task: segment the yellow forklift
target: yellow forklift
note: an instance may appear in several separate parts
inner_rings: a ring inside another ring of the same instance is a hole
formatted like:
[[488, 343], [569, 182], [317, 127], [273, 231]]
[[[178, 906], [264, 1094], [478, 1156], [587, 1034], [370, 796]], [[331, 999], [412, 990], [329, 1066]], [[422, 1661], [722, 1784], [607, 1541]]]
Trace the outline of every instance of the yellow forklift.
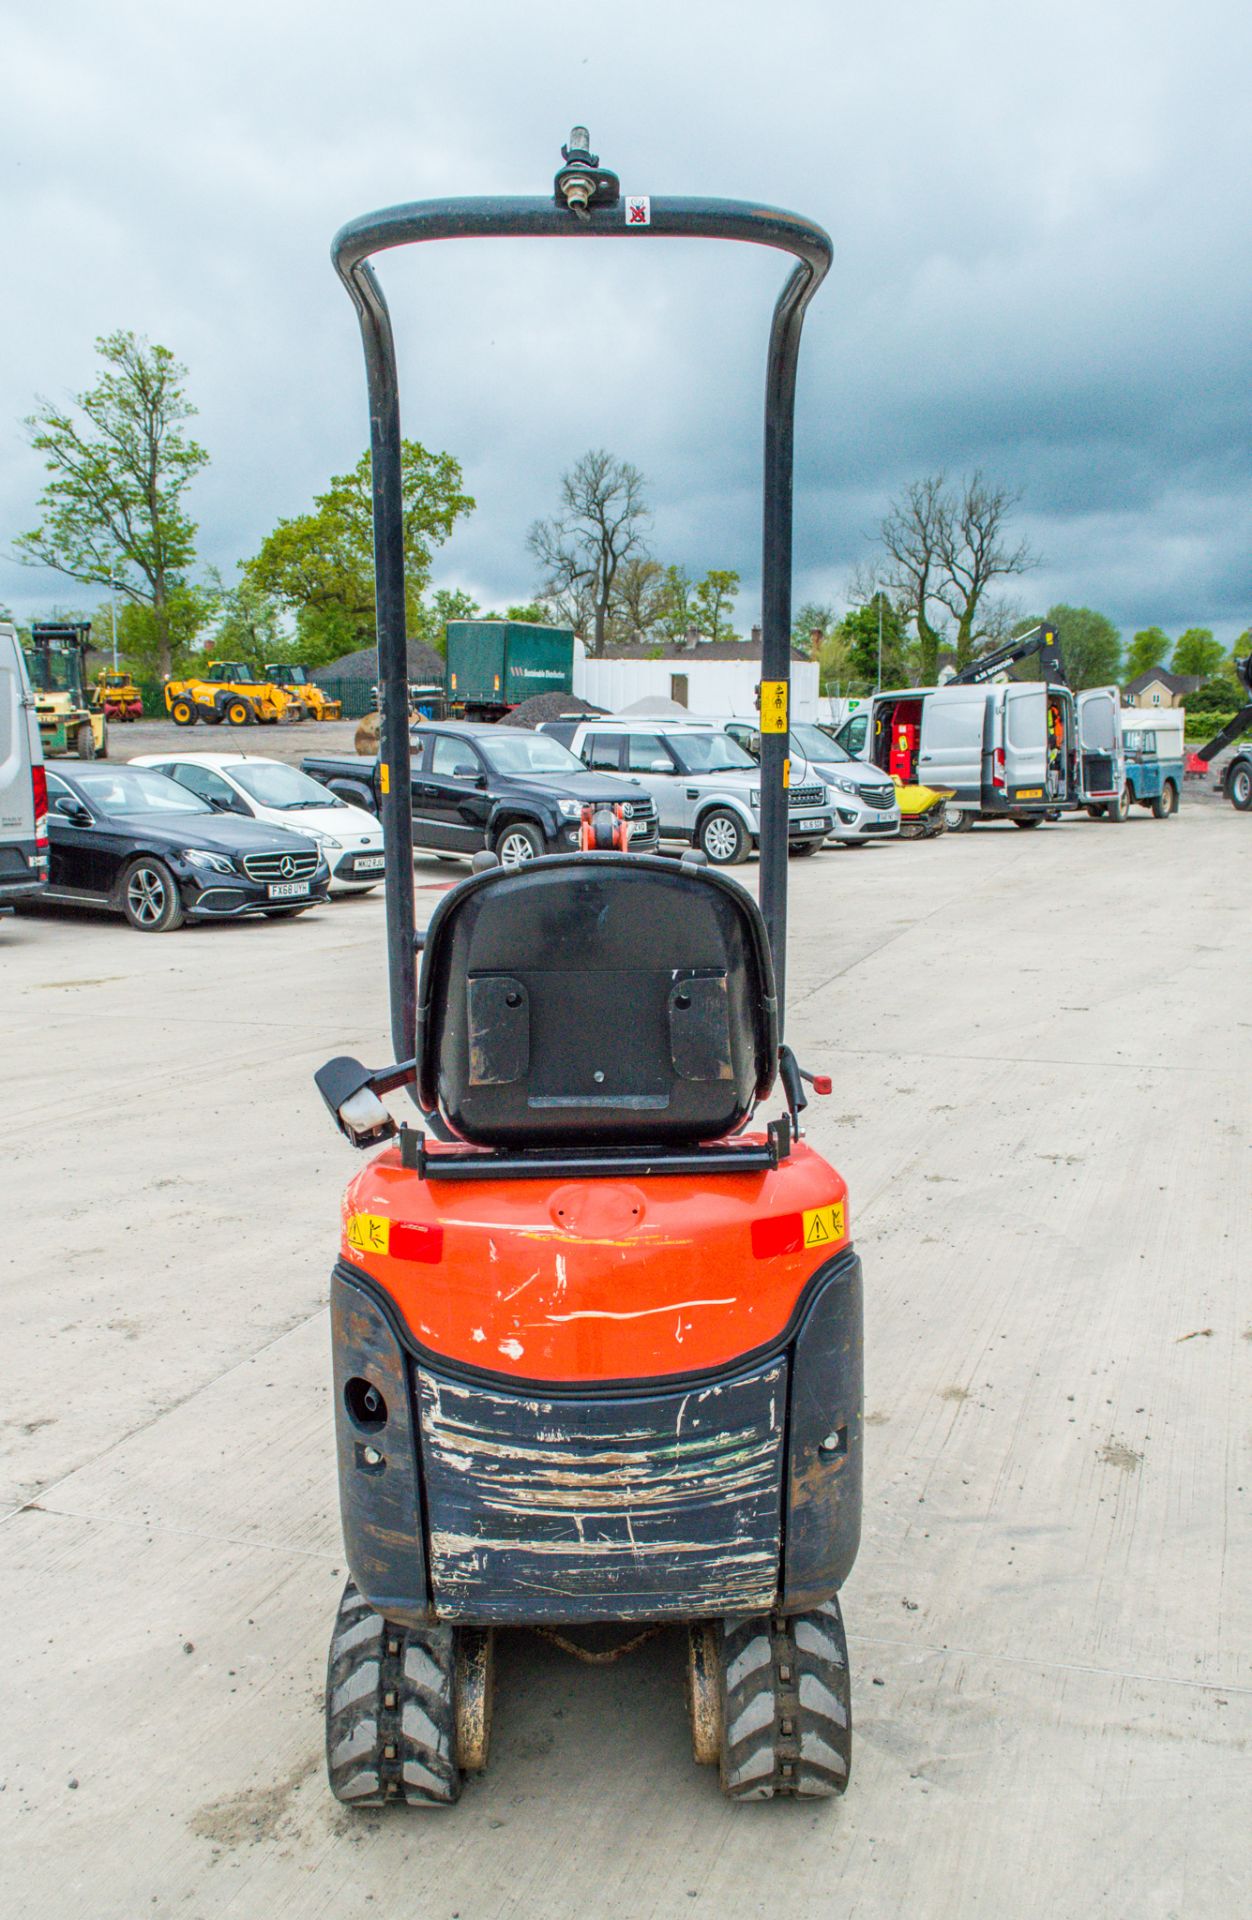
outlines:
[[288, 663], [265, 664], [264, 671], [269, 680], [279, 686], [299, 704], [298, 719], [308, 718], [317, 721], [333, 721], [342, 717], [342, 702], [331, 698], [316, 684], [308, 667], [304, 663]]
[[303, 709], [297, 697], [262, 676], [250, 664], [209, 660], [203, 674], [167, 680], [163, 693], [168, 713], [176, 726], [189, 726], [201, 721], [212, 726], [224, 722], [230, 725], [289, 723], [303, 717]]
[[90, 642], [91, 623], [33, 623], [30, 647], [26, 651], [28, 671], [35, 697], [37, 717], [44, 757], [75, 755], [84, 760], [108, 757], [108, 731], [105, 711], [91, 709], [84, 682], [84, 657]]

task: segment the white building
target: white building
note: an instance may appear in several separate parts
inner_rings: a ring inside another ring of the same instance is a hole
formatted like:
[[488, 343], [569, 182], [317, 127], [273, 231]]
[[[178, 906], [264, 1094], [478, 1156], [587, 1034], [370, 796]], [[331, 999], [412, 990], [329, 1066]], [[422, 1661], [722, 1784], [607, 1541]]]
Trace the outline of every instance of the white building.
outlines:
[[[660, 658], [653, 657], [657, 649], [646, 645], [615, 649], [611, 656], [599, 659], [589, 657], [580, 640], [574, 639], [573, 692], [594, 705], [614, 714], [642, 699], [656, 696], [671, 700], [694, 715], [734, 716], [753, 720], [758, 714], [757, 696], [761, 674], [760, 642], [701, 642], [685, 647], [669, 647]], [[819, 717], [819, 665], [793, 649], [791, 659], [791, 718], [815, 722]]]

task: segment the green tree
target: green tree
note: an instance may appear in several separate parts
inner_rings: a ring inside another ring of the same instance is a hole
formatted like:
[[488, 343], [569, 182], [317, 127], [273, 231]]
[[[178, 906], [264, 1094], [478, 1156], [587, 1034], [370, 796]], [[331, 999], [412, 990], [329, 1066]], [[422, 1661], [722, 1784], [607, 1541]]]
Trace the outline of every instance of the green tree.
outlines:
[[1216, 641], [1211, 630], [1200, 628], [1188, 628], [1180, 636], [1174, 647], [1171, 665], [1173, 672], [1185, 675], [1196, 675], [1207, 678], [1217, 673], [1227, 657], [1225, 649], [1220, 642]]
[[655, 625], [665, 641], [672, 644], [683, 639], [696, 624], [696, 618], [692, 580], [686, 569], [676, 565], [669, 565], [665, 570], [658, 597]]
[[[316, 665], [376, 642], [371, 471], [370, 454], [366, 452], [349, 473], [333, 476], [327, 491], [315, 497], [311, 513], [280, 521], [243, 570], [255, 589], [295, 613], [299, 638], [297, 653]], [[429, 451], [415, 440], [402, 441], [402, 501], [407, 623], [410, 633], [422, 629], [423, 595], [428, 585], [434, 550], [449, 538], [458, 519], [473, 510], [475, 502], [464, 490], [461, 464], [450, 454]]]
[[[877, 686], [897, 686], [907, 680], [907, 642], [900, 610], [885, 592], [877, 591], [866, 605], [847, 611], [835, 633], [844, 644], [852, 685], [846, 690], [861, 693], [873, 691]], [[880, 616], [882, 676], [879, 681], [879, 652]]]
[[548, 619], [548, 612], [544, 605], [537, 600], [526, 603], [512, 604], [505, 608], [504, 618], [509, 621], [539, 624], [545, 624]]
[[272, 596], [262, 591], [245, 570], [235, 585], [228, 589], [218, 569], [210, 569], [210, 578], [217, 597], [217, 624], [209, 642], [215, 657], [258, 664], [304, 658], [299, 649], [298, 637], [285, 633], [281, 606]]
[[1060, 650], [1070, 684], [1075, 690], [1116, 683], [1119, 678], [1122, 646], [1119, 631], [1108, 617], [1092, 609], [1058, 604], [1049, 609], [1046, 619], [1056, 628]]
[[1153, 625], [1135, 633], [1127, 651], [1124, 672], [1128, 681], [1153, 668], [1162, 665], [1170, 651], [1171, 643], [1167, 634], [1158, 626]]
[[627, 645], [639, 637], [646, 637], [656, 625], [664, 595], [665, 570], [659, 562], [647, 554], [637, 552], [623, 561], [618, 571], [610, 625], [613, 641]]
[[628, 559], [645, 551], [644, 533], [649, 517], [644, 494], [645, 480], [637, 468], [600, 448], [586, 452], [560, 481], [560, 510], [556, 518], [533, 522], [526, 541], [543, 569], [542, 597], [576, 615], [590, 614], [593, 655], [604, 655], [620, 569]]
[[701, 632], [711, 641], [728, 641], [737, 638], [730, 615], [740, 586], [740, 575], [734, 570], [710, 570], [694, 589], [693, 600], [695, 623]]
[[826, 603], [802, 603], [793, 615], [791, 638], [793, 648], [808, 656], [812, 650], [814, 632], [823, 636], [818, 646], [823, 646], [835, 628], [837, 621], [834, 608]]
[[186, 575], [194, 560], [196, 526], [186, 511], [183, 495], [209, 456], [182, 428], [197, 411], [185, 394], [186, 368], [166, 349], [123, 329], [95, 341], [105, 368], [94, 385], [64, 408], [41, 398], [25, 424], [32, 446], [43, 455], [50, 478], [40, 497], [41, 525], [14, 541], [20, 556], [30, 564], [47, 566], [87, 584], [109, 586], [146, 617], [136, 623], [134, 646], [142, 645], [162, 676], [168, 674], [178, 642], [178, 597], [188, 591]]

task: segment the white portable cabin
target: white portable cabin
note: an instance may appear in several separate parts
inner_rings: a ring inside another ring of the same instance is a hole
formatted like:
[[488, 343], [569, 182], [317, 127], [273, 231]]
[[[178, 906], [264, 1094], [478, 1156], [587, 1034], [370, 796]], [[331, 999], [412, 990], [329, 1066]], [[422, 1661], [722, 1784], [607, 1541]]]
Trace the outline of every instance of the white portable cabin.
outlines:
[[[702, 715], [735, 716], [750, 720], [758, 717], [757, 695], [761, 673], [760, 651], [747, 643], [725, 643], [674, 650], [657, 660], [632, 654], [591, 658], [576, 640], [573, 669], [573, 693], [608, 712], [618, 713], [643, 698], [668, 698], [697, 718]], [[819, 663], [792, 658], [790, 709], [792, 719], [816, 721], [819, 717]]]

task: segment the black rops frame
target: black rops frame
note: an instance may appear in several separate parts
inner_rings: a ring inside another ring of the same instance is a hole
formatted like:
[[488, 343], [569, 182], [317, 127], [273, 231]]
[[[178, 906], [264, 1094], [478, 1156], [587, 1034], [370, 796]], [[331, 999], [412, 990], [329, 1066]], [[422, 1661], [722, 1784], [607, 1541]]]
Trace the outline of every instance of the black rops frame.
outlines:
[[[764, 426], [761, 682], [783, 682], [790, 689], [792, 490], [796, 370], [804, 312], [831, 263], [832, 241], [816, 223], [775, 208], [712, 198], [650, 197], [648, 224], [628, 224], [630, 200], [578, 209], [539, 197], [481, 197], [413, 202], [370, 214], [344, 225], [332, 244], [332, 260], [357, 309], [364, 345], [370, 405], [377, 619], [382, 717], [381, 757], [391, 1024], [397, 1058], [412, 1056], [415, 1032], [414, 902], [401, 478], [401, 433], [395, 348], [388, 306], [369, 260], [375, 253], [422, 241], [507, 237], [562, 238], [710, 238], [752, 243], [788, 252], [798, 261], [776, 301], [769, 335]], [[788, 820], [785, 784], [786, 732], [761, 732], [761, 902], [773, 956], [781, 1039], [785, 998]]]

